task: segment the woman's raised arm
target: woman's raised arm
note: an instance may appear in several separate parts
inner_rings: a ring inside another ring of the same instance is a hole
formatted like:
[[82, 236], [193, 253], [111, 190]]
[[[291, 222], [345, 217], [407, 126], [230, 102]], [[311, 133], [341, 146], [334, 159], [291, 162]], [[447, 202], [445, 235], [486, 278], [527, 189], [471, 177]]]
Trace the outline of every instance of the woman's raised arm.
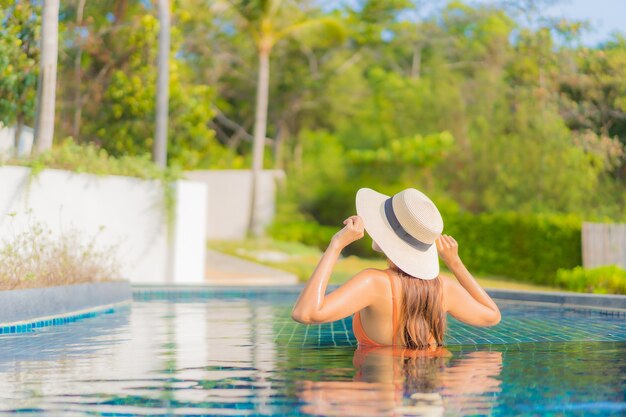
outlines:
[[444, 304], [447, 311], [454, 317], [466, 323], [478, 326], [491, 326], [499, 323], [501, 316], [498, 306], [474, 278], [467, 269], [458, 255], [458, 244], [452, 236], [442, 235], [436, 241], [438, 253], [444, 262], [455, 276], [458, 282], [444, 280]]
[[329, 278], [342, 249], [351, 243], [363, 237], [364, 233], [363, 220], [357, 216], [351, 216], [343, 222], [346, 226], [335, 234], [310, 278], [301, 293], [293, 308], [291, 316], [296, 321], [308, 324], [334, 321], [348, 316], [371, 304], [371, 295], [372, 291], [368, 291], [370, 285], [371, 275], [368, 270], [361, 271], [340, 287], [327, 296], [325, 294]]

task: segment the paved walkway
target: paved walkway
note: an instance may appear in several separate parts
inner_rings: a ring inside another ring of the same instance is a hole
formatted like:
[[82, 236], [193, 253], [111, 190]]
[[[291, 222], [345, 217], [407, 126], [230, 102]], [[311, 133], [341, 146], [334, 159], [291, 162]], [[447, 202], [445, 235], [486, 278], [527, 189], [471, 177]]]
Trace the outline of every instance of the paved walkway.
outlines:
[[205, 280], [208, 284], [217, 285], [239, 286], [240, 285], [291, 285], [299, 283], [296, 275], [253, 262], [211, 250], [208, 250], [206, 256]]

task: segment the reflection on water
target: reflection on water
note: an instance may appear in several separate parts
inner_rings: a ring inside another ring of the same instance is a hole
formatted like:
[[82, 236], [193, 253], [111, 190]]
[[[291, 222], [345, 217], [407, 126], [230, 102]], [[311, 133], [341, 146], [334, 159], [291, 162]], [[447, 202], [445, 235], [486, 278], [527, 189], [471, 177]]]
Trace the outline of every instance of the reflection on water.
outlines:
[[442, 416], [446, 413], [454, 415], [490, 415], [501, 386], [499, 377], [502, 366], [502, 351], [476, 351], [455, 359], [449, 349], [441, 348], [422, 351], [394, 349], [390, 347], [359, 347], [354, 354], [355, 377], [349, 381], [319, 381], [303, 380], [298, 383], [298, 397], [306, 404], [299, 408], [305, 414], [325, 416], [388, 416], [394, 415], [429, 416]]
[[[318, 326], [299, 326], [289, 319], [292, 299], [246, 299], [233, 297], [229, 299], [138, 302], [118, 312], [24, 335], [0, 336], [0, 416], [21, 412], [51, 415], [123, 414], [128, 415], [296, 416], [305, 415], [334, 416], [388, 416], [537, 415], [549, 412], [555, 415], [586, 415], [593, 412], [618, 416], [626, 413], [624, 397], [626, 366], [626, 342], [451, 346], [430, 351], [394, 351], [389, 348], [357, 349], [337, 342], [346, 338], [345, 328], [338, 324], [326, 335]], [[311, 332], [318, 332], [319, 348], [304, 344], [303, 340], [310, 340]], [[523, 315], [527, 319], [534, 313], [530, 310]]]

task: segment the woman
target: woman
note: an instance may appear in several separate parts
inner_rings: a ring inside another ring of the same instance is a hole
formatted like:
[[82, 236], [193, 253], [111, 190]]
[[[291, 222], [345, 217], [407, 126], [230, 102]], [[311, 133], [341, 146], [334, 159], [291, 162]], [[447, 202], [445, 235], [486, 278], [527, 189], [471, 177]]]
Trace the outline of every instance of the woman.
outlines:
[[[292, 310], [292, 318], [300, 323], [313, 324], [337, 321], [353, 314], [353, 329], [359, 345], [395, 345], [419, 349], [443, 344], [446, 313], [465, 323], [477, 326], [491, 326], [500, 322], [500, 311], [495, 303], [470, 274], [459, 257], [457, 242], [451, 236], [442, 235], [443, 221], [437, 207], [426, 195], [415, 189], [406, 189], [391, 197], [364, 187], [357, 192], [356, 201], [357, 214], [343, 221], [345, 227], [335, 234]], [[373, 238], [372, 248], [387, 255], [389, 268], [385, 270], [366, 269], [358, 273], [336, 290], [326, 295], [326, 287], [334, 266], [343, 248], [364, 236], [364, 229]], [[455, 276], [457, 280], [440, 277], [438, 255]]]

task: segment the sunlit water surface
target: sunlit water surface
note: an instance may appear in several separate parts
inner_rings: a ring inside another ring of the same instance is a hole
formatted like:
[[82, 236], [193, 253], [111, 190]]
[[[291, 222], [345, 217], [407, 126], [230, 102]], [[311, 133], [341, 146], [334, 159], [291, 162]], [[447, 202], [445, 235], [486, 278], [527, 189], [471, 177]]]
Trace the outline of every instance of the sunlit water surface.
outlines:
[[[488, 333], [476, 333], [483, 340], [490, 337], [507, 343], [450, 345], [435, 354], [410, 357], [391, 354], [383, 349], [368, 351], [354, 347], [349, 318], [325, 327], [297, 325], [288, 318], [294, 297], [232, 297], [199, 299], [138, 301], [113, 313], [23, 335], [0, 336], [0, 415], [24, 414], [55, 416], [89, 415], [330, 416], [445, 416], [487, 415], [626, 416], [626, 333], [624, 316], [568, 311], [552, 308], [502, 304], [503, 322]], [[524, 342], [540, 335], [534, 334], [538, 325], [549, 326], [554, 341], [573, 328], [554, 329], [559, 323], [580, 325], [580, 341]], [[471, 336], [468, 329], [452, 321], [449, 331], [449, 343], [459, 343]], [[500, 339], [502, 335], [516, 332], [520, 343]]]

